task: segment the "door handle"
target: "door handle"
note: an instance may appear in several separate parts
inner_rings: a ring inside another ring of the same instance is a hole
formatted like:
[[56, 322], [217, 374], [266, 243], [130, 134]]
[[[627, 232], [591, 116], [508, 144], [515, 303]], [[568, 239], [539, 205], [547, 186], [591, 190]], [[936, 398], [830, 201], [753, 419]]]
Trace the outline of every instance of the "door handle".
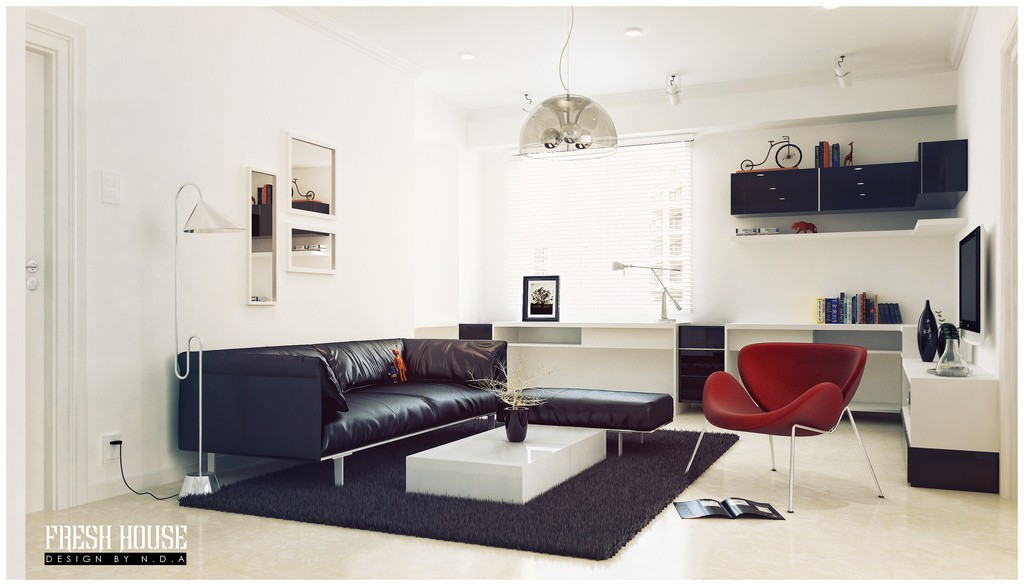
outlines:
[[30, 260], [26, 262], [25, 268], [28, 273], [36, 273], [39, 267], [37, 261], [33, 260]]

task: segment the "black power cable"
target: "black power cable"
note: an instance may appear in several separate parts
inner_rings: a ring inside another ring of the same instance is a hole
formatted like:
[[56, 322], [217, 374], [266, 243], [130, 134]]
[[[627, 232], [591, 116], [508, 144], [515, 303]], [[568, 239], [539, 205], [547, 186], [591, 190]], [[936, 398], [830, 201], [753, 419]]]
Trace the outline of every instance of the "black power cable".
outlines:
[[165, 497], [158, 497], [152, 493], [148, 492], [140, 492], [135, 490], [128, 484], [124, 474], [122, 454], [122, 440], [112, 440], [109, 445], [118, 446], [118, 460], [122, 479], [126, 487], [134, 493], [138, 495], [148, 495], [157, 500], [166, 500], [178, 497], [177, 494]]

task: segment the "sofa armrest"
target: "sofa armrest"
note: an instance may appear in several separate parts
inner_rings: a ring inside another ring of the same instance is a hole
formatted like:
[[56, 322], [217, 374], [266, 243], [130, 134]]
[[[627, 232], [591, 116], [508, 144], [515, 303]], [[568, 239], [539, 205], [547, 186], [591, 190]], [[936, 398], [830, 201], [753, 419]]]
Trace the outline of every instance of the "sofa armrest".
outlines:
[[[202, 374], [203, 410], [203, 452], [319, 460], [321, 451], [322, 415], [321, 377], [325, 375], [318, 358], [305, 356], [248, 354], [243, 351], [209, 351], [203, 353]], [[199, 356], [192, 353], [189, 377], [179, 383], [178, 447], [183, 450], [198, 450], [199, 380]], [[184, 373], [185, 353], [178, 356], [180, 371]]]

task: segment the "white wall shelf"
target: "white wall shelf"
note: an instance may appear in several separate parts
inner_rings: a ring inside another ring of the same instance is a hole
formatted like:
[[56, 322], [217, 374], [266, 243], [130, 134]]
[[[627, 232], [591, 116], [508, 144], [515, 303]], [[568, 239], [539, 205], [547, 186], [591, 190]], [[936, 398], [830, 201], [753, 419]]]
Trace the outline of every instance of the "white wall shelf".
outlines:
[[938, 219], [919, 219], [913, 229], [815, 233], [732, 236], [733, 241], [746, 244], [750, 243], [806, 241], [852, 240], [857, 239], [942, 237], [952, 237], [959, 233], [966, 225], [966, 218], [942, 218]]

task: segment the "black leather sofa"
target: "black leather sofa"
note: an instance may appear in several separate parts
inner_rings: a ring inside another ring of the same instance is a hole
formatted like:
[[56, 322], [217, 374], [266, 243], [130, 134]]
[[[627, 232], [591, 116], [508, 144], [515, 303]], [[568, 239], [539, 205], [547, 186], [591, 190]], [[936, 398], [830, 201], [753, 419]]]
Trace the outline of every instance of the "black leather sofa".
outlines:
[[[205, 351], [203, 355], [203, 452], [305, 460], [335, 460], [335, 484], [343, 484], [343, 457], [355, 451], [473, 418], [494, 414], [499, 404], [495, 395], [467, 384], [472, 380], [503, 377], [507, 348], [505, 341], [409, 339], [392, 339]], [[191, 375], [179, 383], [178, 445], [181, 450], [198, 451], [198, 394], [197, 357], [192, 355]], [[408, 382], [393, 384], [386, 371], [396, 347], [406, 363]], [[183, 352], [177, 358], [183, 373], [186, 357]]]

